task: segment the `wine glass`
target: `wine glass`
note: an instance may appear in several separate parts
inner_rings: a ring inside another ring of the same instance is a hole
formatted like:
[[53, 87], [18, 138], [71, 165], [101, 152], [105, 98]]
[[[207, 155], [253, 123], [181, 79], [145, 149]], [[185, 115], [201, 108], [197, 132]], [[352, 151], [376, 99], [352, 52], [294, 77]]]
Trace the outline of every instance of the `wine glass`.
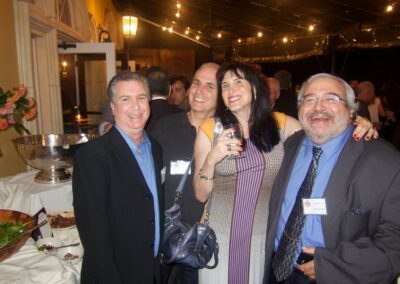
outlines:
[[[243, 142], [244, 139], [242, 129], [241, 130], [240, 124], [228, 124], [223, 126], [224, 130], [230, 129], [230, 132], [228, 132], [227, 136], [232, 139], [235, 138]], [[240, 158], [244, 157], [244, 152], [241, 152], [239, 156], [234, 155], [230, 155], [230, 158]], [[237, 145], [233, 143], [232, 146], [233, 146]]]

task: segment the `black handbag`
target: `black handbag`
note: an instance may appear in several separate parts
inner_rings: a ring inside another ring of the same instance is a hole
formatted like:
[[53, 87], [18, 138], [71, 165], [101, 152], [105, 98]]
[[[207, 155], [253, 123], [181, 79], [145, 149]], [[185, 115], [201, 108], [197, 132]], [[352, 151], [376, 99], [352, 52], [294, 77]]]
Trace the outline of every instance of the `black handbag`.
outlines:
[[[165, 211], [165, 219], [164, 238], [161, 247], [162, 259], [163, 263], [170, 264], [178, 264], [197, 269], [205, 268], [214, 269], [218, 264], [218, 256], [219, 248], [214, 230], [208, 225], [209, 215], [211, 206], [212, 192], [205, 206], [203, 222], [197, 222], [191, 227], [181, 222], [182, 216], [179, 202], [181, 198], [184, 185], [193, 160], [192, 158], [185, 173], [179, 183], [176, 193], [174, 204], [172, 207]], [[216, 120], [216, 126], [214, 132], [214, 142], [219, 134], [221, 127], [219, 120]], [[214, 264], [209, 266], [208, 263], [214, 255]]]
[[[215, 233], [208, 223], [209, 210], [211, 205], [211, 196], [208, 201], [205, 210], [203, 223], [197, 222], [191, 227], [181, 222], [182, 216], [179, 202], [181, 198], [183, 186], [186, 180], [187, 175], [192, 163], [191, 160], [186, 171], [179, 184], [176, 194], [174, 205], [165, 212], [165, 225], [163, 242], [161, 246], [162, 259], [163, 263], [170, 264], [174, 263], [184, 265], [194, 269], [207, 268], [211, 269], [216, 267], [218, 263], [218, 251], [219, 249]], [[215, 260], [212, 266], [206, 265], [214, 255]]]

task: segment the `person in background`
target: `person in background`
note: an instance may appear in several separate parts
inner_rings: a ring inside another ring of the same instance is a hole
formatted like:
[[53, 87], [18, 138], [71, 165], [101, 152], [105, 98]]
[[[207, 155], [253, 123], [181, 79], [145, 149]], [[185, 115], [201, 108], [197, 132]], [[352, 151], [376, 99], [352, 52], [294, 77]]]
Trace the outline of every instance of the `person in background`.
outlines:
[[[163, 156], [165, 175], [164, 189], [165, 195], [165, 209], [170, 208], [174, 202], [175, 192], [182, 177], [186, 170], [193, 155], [194, 142], [198, 128], [203, 121], [213, 116], [215, 112], [217, 99], [217, 90], [216, 73], [219, 66], [214, 63], [205, 63], [199, 67], [194, 76], [193, 81], [188, 91], [188, 96], [190, 111], [166, 116], [160, 119], [155, 128], [154, 137], [160, 144], [163, 150]], [[190, 227], [200, 220], [204, 210], [204, 204], [195, 199], [193, 189], [193, 182], [194, 164], [192, 164], [190, 173], [184, 186], [181, 205], [182, 215], [182, 221]], [[193, 284], [198, 283], [198, 271], [196, 270], [177, 265], [163, 265], [163, 269], [162, 273], [163, 283], [189, 283]]]
[[74, 155], [73, 194], [73, 202], [77, 228], [85, 251], [82, 264], [81, 283], [150, 283], [161, 283], [159, 249], [161, 237], [163, 233], [163, 204], [160, 173], [162, 164], [162, 151], [160, 145], [145, 133], [144, 128], [150, 114], [149, 100], [151, 96], [147, 79], [141, 75], [129, 72], [122, 72], [111, 79], [108, 88], [108, 95], [115, 120], [113, 127], [104, 135], [83, 145]]
[[269, 99], [272, 110], [274, 110], [275, 102], [279, 99], [280, 95], [280, 84], [279, 80], [273, 77], [266, 77], [265, 80], [269, 89]]
[[187, 97], [187, 91], [190, 86], [190, 84], [186, 77], [182, 76], [173, 76], [175, 77], [171, 77], [170, 82], [171, 86], [171, 90], [170, 94], [168, 98], [168, 102], [171, 104], [176, 105], [180, 108], [184, 110], [186, 110], [188, 106]]
[[150, 90], [152, 97], [150, 104], [151, 114], [148, 122], [146, 126], [146, 131], [152, 136], [154, 129], [160, 118], [167, 115], [182, 112], [184, 111], [175, 105], [170, 105], [167, 100], [168, 96], [170, 93], [171, 87], [169, 79], [167, 72], [163, 69], [156, 66], [146, 68], [145, 75], [149, 82]]
[[357, 88], [359, 84], [359, 80], [353, 79], [349, 81], [349, 84], [353, 90], [356, 96], [357, 96]]
[[352, 119], [357, 109], [353, 90], [345, 81], [333, 75], [321, 73], [310, 77], [304, 84], [298, 95], [299, 109], [299, 120], [304, 130], [296, 133], [285, 142], [285, 156], [271, 194], [266, 244], [264, 283], [324, 283], [391, 283], [400, 272], [400, 171], [400, 154], [392, 147], [380, 140], [354, 142], [351, 136], [354, 130]]
[[359, 105], [359, 107], [357, 111], [357, 114], [368, 119], [371, 119], [369, 110], [368, 108], [371, 103], [373, 103], [375, 96], [375, 88], [373, 84], [371, 82], [367, 81], [362, 81], [364, 82], [359, 83], [357, 87], [356, 95], [356, 99]]
[[286, 70], [279, 70], [273, 75], [280, 83], [280, 95], [274, 106], [274, 111], [283, 113], [292, 117], [297, 118], [297, 104], [296, 97], [292, 90], [292, 77], [291, 73]]

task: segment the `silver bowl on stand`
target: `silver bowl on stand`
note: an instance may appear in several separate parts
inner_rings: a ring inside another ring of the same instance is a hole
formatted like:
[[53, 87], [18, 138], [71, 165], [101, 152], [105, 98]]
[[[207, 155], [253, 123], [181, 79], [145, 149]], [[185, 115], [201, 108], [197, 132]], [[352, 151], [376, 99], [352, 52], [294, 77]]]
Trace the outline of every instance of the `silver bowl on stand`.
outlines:
[[44, 134], [42, 135], [32, 135], [19, 137], [12, 140], [18, 153], [27, 164], [32, 167], [40, 170], [35, 177], [35, 181], [41, 183], [55, 184], [65, 182], [71, 180], [71, 174], [65, 169], [73, 166], [73, 156], [76, 150], [83, 144], [96, 137], [95, 135], [81, 134]]

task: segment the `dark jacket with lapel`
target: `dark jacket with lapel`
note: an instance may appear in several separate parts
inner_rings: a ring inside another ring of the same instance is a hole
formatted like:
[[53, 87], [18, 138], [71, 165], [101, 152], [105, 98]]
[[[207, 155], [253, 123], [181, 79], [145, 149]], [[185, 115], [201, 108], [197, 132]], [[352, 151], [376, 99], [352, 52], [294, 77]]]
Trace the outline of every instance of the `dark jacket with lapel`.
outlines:
[[150, 101], [150, 106], [151, 112], [150, 117], [147, 123], [146, 128], [147, 133], [151, 135], [153, 135], [155, 127], [160, 119], [161, 118], [167, 115], [183, 112], [184, 111], [175, 105], [171, 105], [164, 99], [155, 99]]
[[[85, 252], [82, 266], [81, 279], [82, 283], [154, 283], [154, 279], [159, 279], [159, 255], [155, 259], [153, 253], [154, 231], [154, 211], [152, 195], [141, 172], [140, 168], [129, 147], [117, 129], [113, 127], [107, 134], [81, 147], [74, 156], [73, 186], [75, 215], [80, 236]], [[160, 184], [161, 149], [157, 142], [150, 138], [160, 207], [160, 214], [162, 211], [163, 197]], [[160, 224], [163, 229], [162, 214]]]
[[[326, 200], [327, 215], [322, 217], [323, 232], [326, 248], [317, 248], [315, 254], [315, 266], [317, 283], [327, 284], [334, 283], [390, 283], [400, 272], [400, 154], [382, 140], [364, 141], [356, 142], [350, 137], [342, 151], [332, 172], [324, 196]], [[305, 134], [301, 131], [295, 134], [285, 142], [285, 156], [271, 194], [266, 244], [266, 258], [264, 283], [267, 283], [274, 247], [274, 240], [282, 203], [286, 189], [295, 160]]]

